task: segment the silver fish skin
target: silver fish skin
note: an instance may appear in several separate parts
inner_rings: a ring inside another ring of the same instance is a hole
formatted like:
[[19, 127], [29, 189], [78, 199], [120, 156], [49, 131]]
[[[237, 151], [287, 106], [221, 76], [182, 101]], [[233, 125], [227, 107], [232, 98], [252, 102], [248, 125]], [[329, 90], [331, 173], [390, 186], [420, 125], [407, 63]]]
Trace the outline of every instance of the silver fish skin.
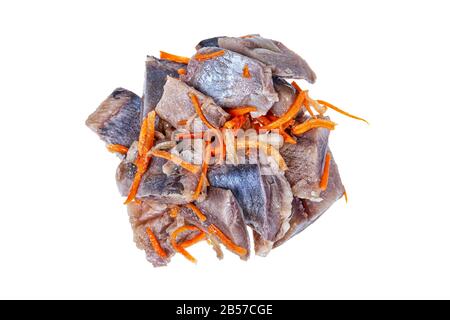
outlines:
[[141, 118], [143, 119], [150, 111], [154, 110], [160, 100], [163, 93], [166, 80], [168, 76], [175, 78], [179, 78], [178, 70], [182, 68], [186, 68], [186, 65], [158, 58], [152, 56], [148, 56], [146, 62], [146, 67], [143, 100], [143, 106]]
[[300, 79], [304, 79], [311, 83], [315, 83], [316, 77], [314, 72], [303, 58], [288, 48], [282, 43], [278, 41], [265, 38], [255, 34], [245, 38], [235, 37], [219, 37], [207, 39], [200, 42], [196, 48], [199, 49], [206, 46], [214, 46], [230, 50], [247, 56], [257, 60], [263, 63], [271, 68], [274, 75], [285, 78]]
[[128, 147], [135, 141], [138, 140], [140, 130], [141, 98], [131, 91], [121, 88], [117, 88], [112, 92], [88, 118], [86, 121], [86, 125], [97, 134], [100, 138], [108, 144], [119, 144]]
[[223, 165], [211, 166], [208, 175], [208, 180], [213, 187], [228, 189], [233, 193], [242, 209], [246, 223], [260, 235], [264, 240], [275, 241], [287, 232], [286, 221], [291, 212], [292, 193], [289, 185], [284, 176], [278, 175], [262, 175], [259, 166], [255, 164], [241, 164], [239, 165]]
[[[258, 110], [251, 115], [257, 116], [266, 114], [273, 104], [278, 101], [278, 95], [273, 87], [272, 74], [271, 69], [259, 62], [246, 56], [225, 49], [225, 54], [214, 58], [202, 61], [197, 60], [194, 55], [189, 62], [186, 75], [181, 76], [182, 80], [191, 85], [198, 90], [211, 97], [220, 106], [226, 108], [237, 108], [243, 106], [255, 106]], [[196, 54], [208, 54], [219, 50], [216, 48], [206, 47], [199, 50]], [[247, 64], [251, 78], [247, 78], [243, 76], [243, 69]]]

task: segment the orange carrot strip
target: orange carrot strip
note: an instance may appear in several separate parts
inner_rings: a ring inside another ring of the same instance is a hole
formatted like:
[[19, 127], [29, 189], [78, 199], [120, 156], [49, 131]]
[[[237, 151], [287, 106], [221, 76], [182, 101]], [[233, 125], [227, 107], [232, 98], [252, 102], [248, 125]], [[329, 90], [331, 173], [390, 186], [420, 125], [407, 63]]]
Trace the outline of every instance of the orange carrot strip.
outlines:
[[246, 78], [251, 78], [251, 73], [250, 75], [248, 64], [245, 64], [243, 68], [243, 77]]
[[207, 184], [207, 174], [208, 166], [211, 156], [211, 146], [209, 142], [206, 142], [204, 155], [203, 156], [203, 160], [201, 174], [196, 188], [193, 196], [193, 200], [197, 200], [202, 190], [204, 185]]
[[321, 190], [323, 191], [327, 189], [328, 183], [330, 166], [331, 154], [328, 152], [326, 155], [324, 167], [320, 183], [319, 185]]
[[[259, 116], [261, 117], [256, 118], [257, 121], [263, 125], [263, 126], [268, 125], [271, 123], [271, 120], [267, 118], [269, 117], [263, 116]], [[277, 120], [279, 119], [278, 117]]]
[[148, 226], [146, 229], [146, 232], [150, 241], [150, 243], [155, 251], [159, 256], [163, 258], [167, 258], [167, 255], [165, 251], [164, 251], [156, 237], [152, 231]]
[[[138, 157], [136, 161], [137, 170], [127, 198], [123, 204], [127, 204], [134, 200], [137, 193], [143, 175], [146, 171], [150, 162], [151, 158], [147, 155], [148, 150], [150, 150], [154, 143], [156, 112], [152, 110], [147, 116], [142, 123], [140, 135], [138, 145]], [[144, 130], [145, 135], [141, 134]]]
[[116, 144], [111, 144], [107, 145], [107, 150], [110, 152], [114, 153], [116, 152], [124, 155], [127, 154], [128, 150], [128, 148], [122, 145]]
[[208, 128], [212, 129], [216, 129], [206, 118], [203, 113], [197, 96], [195, 94], [191, 93], [189, 93], [189, 96], [193, 104], [194, 108], [196, 112], [200, 118], [205, 124]]
[[199, 230], [201, 231], [198, 227], [192, 226], [187, 226], [185, 225], [175, 230], [171, 235], [171, 243], [174, 249], [180, 253], [190, 261], [194, 263], [198, 262], [197, 261], [193, 256], [188, 253], [185, 249], [177, 244], [177, 236], [181, 233], [187, 231], [195, 231]]
[[295, 87], [299, 89], [296, 97], [294, 101], [286, 113], [277, 120], [269, 124], [262, 127], [264, 129], [274, 129], [279, 127], [287, 122], [288, 122], [296, 116], [300, 110], [304, 100], [304, 94], [295, 82], [294, 80], [292, 83]]
[[280, 128], [279, 131], [280, 135], [284, 138], [284, 142], [285, 142], [289, 144], [295, 144], [297, 143], [295, 139], [287, 133], [286, 132], [283, 128]]
[[251, 112], [257, 111], [257, 108], [252, 106], [243, 106], [245, 107], [240, 107], [229, 109], [226, 111], [232, 116], [236, 116], [243, 115], [247, 114]]
[[185, 205], [194, 212], [197, 216], [201, 222], [203, 222], [207, 219], [205, 215], [203, 214], [199, 208], [192, 203], [189, 203]]
[[160, 51], [160, 58], [162, 59], [171, 61], [183, 64], [188, 64], [190, 60], [189, 58], [181, 56], [174, 55], [163, 51]]
[[195, 59], [199, 61], [203, 61], [215, 58], [223, 55], [225, 52], [224, 50], [220, 50], [210, 53], [203, 54], [197, 53], [194, 57]]
[[185, 161], [179, 157], [166, 151], [158, 150], [151, 150], [150, 153], [154, 156], [159, 158], [163, 158], [169, 161], [171, 161], [187, 170], [192, 173], [197, 174], [200, 169], [200, 167], [198, 166]]
[[195, 236], [191, 239], [185, 241], [180, 244], [180, 245], [182, 248], [186, 248], [195, 244], [205, 239], [206, 237], [206, 236], [205, 232], [200, 232], [199, 234]]
[[348, 203], [348, 198], [347, 193], [348, 192], [344, 191], [344, 195], [343, 193], [346, 203]]
[[177, 70], [177, 73], [180, 75], [185, 75], [186, 73], [186, 69], [182, 68], [181, 68]]
[[336, 124], [333, 122], [329, 120], [328, 120], [316, 118], [312, 119], [309, 119], [306, 121], [293, 127], [292, 132], [295, 135], [300, 135], [314, 128], [322, 127], [330, 130], [334, 130]]
[[229, 250], [239, 255], [239, 256], [243, 256], [247, 254], [247, 250], [246, 249], [236, 245], [216, 226], [212, 224], [208, 226], [208, 231], [212, 234], [216, 236]]
[[311, 108], [308, 100], [306, 98], [303, 102], [303, 105], [309, 114], [312, 118], [316, 118], [316, 116], [313, 112]]
[[178, 214], [180, 209], [179, 208], [178, 206], [174, 206], [170, 208], [169, 212], [169, 216], [172, 218], [176, 218]]
[[245, 122], [246, 120], [245, 116], [240, 115], [240, 116], [233, 117], [232, 119], [226, 122], [223, 126], [224, 128], [229, 129], [240, 129]]
[[180, 133], [176, 135], [175, 136], [175, 140], [190, 139], [202, 139], [204, 135], [204, 132], [198, 132], [196, 133]]
[[187, 124], [187, 120], [185, 119], [180, 120], [178, 121], [178, 125], [182, 126]]
[[317, 102], [338, 112], [351, 118], [363, 121], [369, 124], [369, 122], [368, 121], [364, 119], [353, 115], [349, 113], [344, 111], [333, 105], [332, 104], [322, 100], [317, 100]]

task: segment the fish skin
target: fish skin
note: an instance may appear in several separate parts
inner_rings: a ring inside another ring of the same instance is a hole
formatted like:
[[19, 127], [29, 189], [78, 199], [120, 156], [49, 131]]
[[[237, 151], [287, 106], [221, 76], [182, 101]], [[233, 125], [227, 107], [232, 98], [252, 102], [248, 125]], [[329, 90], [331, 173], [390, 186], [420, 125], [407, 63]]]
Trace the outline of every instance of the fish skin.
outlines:
[[[196, 95], [201, 105], [202, 111], [208, 121], [214, 126], [218, 128], [223, 126], [223, 125], [230, 117], [228, 113], [214, 103], [213, 99], [196, 90], [182, 81], [171, 77], [168, 77], [164, 87], [164, 92], [155, 110], [159, 117], [169, 123], [174, 127], [178, 129], [185, 128], [184, 125], [180, 125], [178, 121], [194, 119], [198, 117], [188, 93], [191, 93]], [[200, 120], [198, 129], [202, 131], [208, 129], [207, 128]]]
[[[285, 230], [286, 214], [290, 215], [291, 210], [290, 205], [292, 201], [292, 195], [288, 183], [282, 175], [262, 175], [259, 166], [255, 164], [240, 164], [238, 165], [219, 165], [210, 167], [208, 173], [208, 180], [211, 186], [228, 189], [234, 194], [244, 213], [245, 222], [255, 230], [264, 240], [275, 241], [284, 234]], [[284, 212], [281, 212], [283, 207], [285, 207]]]
[[[161, 158], [153, 157], [150, 166], [142, 177], [137, 193], [136, 198], [141, 199], [149, 199], [156, 200], [166, 204], [185, 204], [193, 201], [192, 196], [196, 187], [198, 179], [197, 175], [192, 174], [184, 169], [178, 167], [169, 174], [165, 174], [162, 169], [167, 160]], [[136, 165], [125, 160], [120, 163], [116, 172], [116, 181], [119, 191], [122, 196], [127, 196], [131, 187], [136, 171]]]
[[315, 128], [297, 137], [297, 144], [284, 144], [279, 150], [281, 155], [285, 161], [288, 168], [285, 172], [285, 176], [291, 185], [294, 196], [304, 199], [308, 199], [314, 201], [321, 201], [320, 195], [321, 191], [319, 185], [322, 174], [323, 167], [328, 145], [329, 130], [325, 128]]
[[86, 121], [86, 125], [97, 134], [100, 138], [108, 144], [119, 144], [128, 147], [136, 140], [138, 140], [140, 129], [141, 98], [131, 91], [121, 88], [117, 88], [112, 92], [88, 118]]
[[255, 59], [271, 67], [273, 74], [279, 77], [297, 79], [304, 79], [311, 83], [315, 83], [316, 77], [314, 72], [309, 66], [306, 61], [279, 41], [268, 39], [256, 34], [248, 38], [232, 37], [219, 37], [203, 40], [197, 46], [198, 49], [207, 46], [214, 46], [230, 50], [247, 56]]
[[241, 257], [241, 259], [246, 260], [250, 257], [250, 240], [241, 207], [231, 191], [222, 188], [208, 187], [207, 197], [202, 201], [196, 201], [195, 204], [207, 218], [204, 222], [200, 222], [198, 218], [190, 209], [184, 208], [182, 211], [185, 218], [191, 223], [197, 226], [205, 232], [208, 232], [208, 226], [213, 224], [219, 228], [233, 243], [247, 250], [247, 254]]
[[[219, 105], [224, 108], [234, 108], [242, 106], [254, 106], [259, 110], [252, 112], [252, 116], [258, 116], [266, 114], [273, 104], [278, 101], [278, 95], [273, 86], [272, 73], [270, 69], [258, 61], [237, 53], [224, 49], [225, 53], [221, 56], [203, 61], [199, 61], [193, 56], [188, 65], [186, 75], [181, 76], [181, 79], [203, 93], [209, 96]], [[207, 54], [217, 51], [217, 48], [206, 47], [199, 50], [197, 54]], [[243, 70], [245, 65], [247, 65], [251, 76], [250, 78], [243, 77]]]
[[164, 90], [163, 89], [166, 82], [167, 76], [175, 78], [179, 78], [178, 69], [182, 68], [186, 68], [186, 65], [158, 58], [152, 56], [148, 56], [146, 62], [146, 68], [142, 112], [141, 119], [145, 118], [150, 111], [154, 110], [160, 100]]
[[318, 202], [296, 198], [295, 197], [292, 206], [292, 215], [290, 221], [290, 228], [282, 239], [278, 240], [274, 245], [274, 248], [281, 245], [304, 230], [313, 223], [337, 201], [344, 195], [345, 189], [342, 183], [337, 165], [332, 155], [331, 156], [329, 178], [327, 189], [321, 193], [322, 201]]

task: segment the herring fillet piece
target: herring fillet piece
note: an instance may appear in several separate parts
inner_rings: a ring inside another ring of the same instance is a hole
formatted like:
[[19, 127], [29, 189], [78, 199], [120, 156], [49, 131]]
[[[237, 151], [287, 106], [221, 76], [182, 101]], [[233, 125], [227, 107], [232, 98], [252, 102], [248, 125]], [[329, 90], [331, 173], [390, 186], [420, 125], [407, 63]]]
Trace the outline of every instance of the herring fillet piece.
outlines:
[[195, 205], [196, 205], [208, 219], [201, 223], [198, 218], [190, 209], [184, 208], [182, 211], [188, 221], [196, 225], [204, 231], [209, 232], [207, 228], [210, 224], [214, 224], [216, 226], [235, 244], [247, 250], [247, 254], [240, 259], [246, 260], [249, 258], [250, 250], [250, 241], [242, 210], [237, 200], [230, 190], [212, 187], [208, 188], [207, 196], [203, 202], [196, 201]]
[[[158, 116], [169, 123], [177, 129], [185, 127], [179, 124], [181, 120], [189, 120], [198, 117], [192, 102], [189, 96], [189, 92], [196, 95], [202, 107], [202, 111], [208, 121], [214, 126], [218, 128], [223, 126], [223, 125], [229, 117], [228, 113], [214, 103], [213, 99], [210, 98], [181, 81], [172, 77], [168, 77], [164, 86], [164, 90], [162, 96], [155, 109]], [[204, 129], [207, 129], [205, 125], [201, 124]]]
[[[219, 105], [226, 108], [245, 106], [255, 106], [258, 110], [252, 113], [253, 116], [264, 115], [278, 99], [278, 95], [274, 89], [272, 78], [272, 72], [269, 68], [258, 61], [237, 53], [225, 49], [223, 55], [203, 61], [199, 61], [195, 57], [192, 57], [187, 67], [187, 71], [186, 75], [181, 76], [181, 79], [212, 98]], [[218, 51], [217, 48], [206, 47], [199, 50], [197, 54], [206, 54]], [[243, 76], [243, 69], [247, 64], [251, 77], [247, 78]]]
[[292, 194], [288, 183], [284, 177], [278, 174], [268, 175], [261, 175], [261, 170], [257, 164], [241, 164], [237, 165], [219, 165], [211, 166], [208, 173], [208, 180], [213, 187], [228, 189], [233, 192], [244, 213], [245, 222], [255, 230], [263, 239], [274, 242], [287, 231], [286, 225], [286, 221], [291, 212]]
[[140, 128], [141, 98], [132, 92], [122, 88], [117, 88], [112, 92], [88, 118], [86, 121], [86, 125], [97, 134], [100, 138], [108, 144], [119, 144], [128, 147], [135, 141], [138, 140]]
[[[151, 199], [160, 201], [161, 203], [172, 204], [184, 204], [193, 201], [192, 196], [197, 185], [198, 179], [197, 175], [192, 174], [184, 169], [178, 167], [169, 174], [163, 173], [163, 166], [167, 161], [161, 158], [153, 157], [150, 166], [143, 176], [138, 189], [136, 197], [139, 199]], [[116, 172], [116, 181], [119, 191], [122, 196], [127, 196], [136, 173], [136, 166], [131, 162], [124, 160], [119, 165]]]
[[163, 89], [166, 82], [167, 76], [175, 78], [179, 78], [178, 69], [182, 68], [186, 68], [186, 65], [158, 58], [152, 56], [148, 56], [146, 62], [146, 67], [143, 100], [143, 105], [141, 119], [143, 119], [150, 111], [154, 110], [160, 99], [163, 93]]
[[325, 156], [327, 151], [328, 145], [329, 130], [324, 128], [315, 128], [297, 137], [297, 144], [284, 144], [279, 150], [281, 155], [285, 161], [288, 168], [285, 172], [285, 176], [291, 185], [294, 196], [304, 199], [308, 199], [314, 201], [321, 201], [320, 195], [321, 191], [319, 185], [322, 174]]
[[263, 63], [271, 68], [273, 75], [285, 78], [300, 79], [304, 79], [311, 83], [315, 83], [316, 76], [305, 60], [288, 48], [282, 43], [278, 41], [264, 38], [259, 35], [253, 35], [247, 38], [233, 37], [217, 37], [204, 40], [199, 43], [196, 47], [198, 49], [205, 47], [218, 47], [230, 50], [247, 56], [257, 60]]
[[338, 200], [343, 196], [345, 189], [342, 183], [337, 165], [333, 157], [331, 155], [329, 178], [327, 189], [321, 193], [322, 201], [318, 202], [296, 198], [294, 198], [292, 209], [292, 216], [290, 220], [290, 228], [282, 239], [278, 240], [273, 247], [277, 247], [285, 242], [305, 229], [318, 219], [324, 212], [330, 208], [332, 204]]
[[289, 109], [293, 103], [295, 99], [297, 94], [296, 89], [292, 85], [282, 78], [274, 76], [273, 79], [274, 87], [278, 94], [279, 101], [274, 103], [274, 104], [270, 110], [274, 115], [280, 117], [286, 113]]

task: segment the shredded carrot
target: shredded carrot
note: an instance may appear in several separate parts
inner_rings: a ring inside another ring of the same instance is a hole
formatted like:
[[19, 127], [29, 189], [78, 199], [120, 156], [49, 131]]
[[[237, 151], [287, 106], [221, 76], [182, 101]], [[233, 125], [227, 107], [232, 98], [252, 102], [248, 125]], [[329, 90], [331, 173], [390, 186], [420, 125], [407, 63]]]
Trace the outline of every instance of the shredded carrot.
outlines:
[[201, 231], [198, 235], [195, 236], [191, 239], [187, 240], [183, 242], [178, 246], [181, 246], [182, 248], [186, 248], [191, 246], [205, 239], [206, 237], [206, 236], [205, 232]]
[[180, 253], [190, 261], [194, 263], [198, 262], [197, 261], [194, 257], [187, 252], [184, 248], [177, 244], [177, 236], [181, 233], [187, 231], [195, 231], [199, 230], [201, 231], [198, 227], [185, 225], [175, 230], [171, 235], [171, 243], [174, 249]]
[[346, 203], [348, 203], [348, 198], [346, 190], [345, 190], [343, 194], [345, 199]]
[[109, 152], [115, 153], [115, 152], [119, 153], [123, 155], [127, 154], [128, 150], [128, 148], [122, 145], [118, 144], [110, 144], [106, 146]]
[[172, 218], [176, 218], [178, 214], [180, 209], [179, 208], [178, 206], [174, 206], [170, 208], [169, 212], [169, 216]]
[[[138, 156], [136, 160], [137, 171], [136, 173], [127, 198], [124, 203], [125, 204], [129, 203], [135, 199], [142, 177], [146, 171], [151, 160], [147, 153], [150, 150], [154, 143], [156, 112], [154, 111], [150, 111], [144, 120], [141, 127], [141, 132], [139, 137], [138, 146]], [[144, 131], [145, 135], [141, 133]]]
[[134, 202], [138, 205], [142, 204], [142, 200], [138, 199], [136, 199], [135, 197]]
[[247, 254], [247, 250], [246, 249], [236, 245], [216, 226], [212, 224], [208, 226], [208, 232], [216, 236], [229, 250], [239, 255], [239, 256], [243, 256]]
[[181, 56], [174, 55], [163, 51], [160, 51], [160, 58], [162, 59], [171, 61], [183, 64], [188, 64], [190, 60], [189, 58]]
[[223, 126], [224, 128], [229, 129], [240, 129], [245, 122], [246, 121], [246, 117], [241, 115], [233, 117], [231, 120], [230, 120], [226, 122], [225, 123]]
[[244, 78], [251, 78], [251, 73], [250, 75], [248, 64], [245, 64], [243, 68], [243, 74], [242, 74]]
[[194, 56], [195, 59], [199, 61], [203, 61], [208, 60], [224, 55], [225, 51], [224, 50], [220, 50], [214, 52], [202, 54], [198, 53]]
[[328, 120], [316, 118], [312, 119], [308, 119], [308, 120], [293, 127], [292, 132], [295, 135], [300, 135], [314, 128], [322, 127], [330, 130], [334, 130], [336, 124], [333, 122], [329, 120]]
[[303, 101], [303, 105], [309, 114], [312, 118], [316, 118], [316, 116], [313, 112], [310, 106], [310, 104], [307, 98]]
[[282, 128], [280, 128], [279, 131], [280, 135], [283, 137], [285, 142], [289, 144], [295, 144], [297, 143], [295, 139], [290, 135]]
[[197, 174], [200, 169], [200, 167], [198, 166], [185, 161], [179, 157], [166, 151], [158, 150], [151, 150], [150, 153], [154, 156], [159, 158], [163, 158], [176, 164], [182, 167], [192, 173]]
[[167, 258], [167, 255], [165, 251], [164, 251], [156, 237], [152, 231], [148, 226], [146, 229], [146, 230], [150, 243], [155, 251], [159, 256], [163, 258]]
[[205, 151], [203, 155], [203, 159], [202, 168], [198, 183], [193, 196], [193, 200], [197, 200], [203, 188], [203, 186], [207, 184], [207, 174], [208, 166], [211, 156], [211, 146], [209, 141], [207, 141], [205, 147]]
[[193, 104], [194, 108], [196, 112], [200, 118], [205, 124], [208, 128], [212, 129], [216, 129], [206, 118], [202, 111], [198, 98], [194, 93], [190, 93], [188, 94]]
[[327, 189], [329, 176], [330, 165], [331, 155], [329, 151], [327, 154], [326, 154], [324, 167], [320, 183], [319, 185], [321, 190], [324, 191]]
[[[272, 122], [269, 124], [262, 127], [264, 129], [275, 129], [288, 122], [296, 116], [300, 110], [304, 100], [304, 95], [302, 91], [298, 91], [297, 95], [294, 101], [286, 113], [282, 116], [276, 121]], [[298, 87], [294, 80], [292, 83], [293, 85]]]
[[186, 69], [182, 68], [181, 68], [177, 70], [177, 73], [180, 75], [185, 75], [186, 73]]
[[183, 120], [179, 120], [177, 124], [181, 126], [182, 126], [186, 125], [188, 121], [185, 119], [181, 119]]
[[322, 100], [317, 100], [317, 102], [338, 112], [351, 118], [363, 121], [369, 124], [368, 121], [362, 118], [355, 116], [344, 111], [333, 105], [332, 104]]
[[[269, 125], [271, 122], [271, 120], [267, 118], [269, 117], [263, 116], [261, 116], [255, 119], [264, 126]], [[277, 119], [278, 121], [278, 118]]]
[[175, 140], [190, 139], [202, 139], [204, 135], [204, 132], [199, 132], [195, 133], [180, 133], [175, 136]]
[[252, 35], [243, 35], [245, 36], [240, 36], [240, 38], [244, 39], [253, 38], [256, 36]]
[[205, 220], [207, 219], [206, 217], [197, 206], [196, 207], [193, 203], [189, 203], [185, 205], [194, 212], [197, 216], [201, 222], [207, 221]]
[[278, 151], [271, 145], [270, 144], [259, 141], [249, 140], [248, 141], [242, 140], [238, 140], [236, 143], [236, 148], [263, 148], [266, 153], [267, 154], [274, 158], [274, 159], [278, 164], [280, 168], [280, 169], [284, 171], [288, 169], [288, 168], [284, 160]]
[[228, 113], [232, 116], [236, 116], [243, 115], [247, 114], [251, 112], [257, 111], [257, 108], [252, 106], [245, 106], [241, 107], [233, 108], [227, 110]]

